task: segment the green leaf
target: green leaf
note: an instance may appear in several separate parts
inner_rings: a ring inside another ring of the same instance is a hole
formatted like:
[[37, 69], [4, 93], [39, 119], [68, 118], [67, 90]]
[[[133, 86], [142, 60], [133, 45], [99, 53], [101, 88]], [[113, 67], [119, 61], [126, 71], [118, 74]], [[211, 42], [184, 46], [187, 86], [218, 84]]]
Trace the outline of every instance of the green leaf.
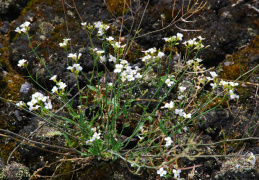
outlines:
[[163, 125], [162, 119], [160, 119], [159, 123], [160, 121], [160, 128], [165, 135], [168, 136], [166, 131]]
[[73, 144], [71, 142], [69, 138], [66, 133], [63, 133], [63, 135], [67, 141], [70, 147], [72, 147]]
[[88, 88], [93, 91], [98, 92], [100, 91], [93, 86], [89, 85], [87, 85]]

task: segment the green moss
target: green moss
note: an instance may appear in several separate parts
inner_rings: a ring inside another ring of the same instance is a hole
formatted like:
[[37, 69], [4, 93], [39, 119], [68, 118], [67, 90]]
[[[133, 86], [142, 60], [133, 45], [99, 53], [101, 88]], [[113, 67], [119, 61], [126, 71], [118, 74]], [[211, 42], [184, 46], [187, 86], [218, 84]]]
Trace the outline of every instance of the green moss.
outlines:
[[[0, 157], [2, 157], [6, 163], [6, 161], [7, 161], [10, 154], [16, 146], [16, 143], [14, 142], [5, 143], [4, 140], [5, 139], [3, 139], [0, 144]], [[14, 156], [16, 160], [17, 159], [20, 157], [18, 157], [18, 153], [16, 150], [13, 154], [13, 158]], [[2, 123], [1, 120], [0, 122]]]
[[[117, 16], [122, 16], [123, 12], [124, 2], [124, 0], [107, 0], [106, 3], [108, 7], [109, 11], [110, 11]], [[128, 10], [127, 5], [125, 5], [125, 12], [123, 13], [126, 13], [129, 9]], [[130, 0], [126, 0], [126, 3], [129, 4], [130, 4]]]

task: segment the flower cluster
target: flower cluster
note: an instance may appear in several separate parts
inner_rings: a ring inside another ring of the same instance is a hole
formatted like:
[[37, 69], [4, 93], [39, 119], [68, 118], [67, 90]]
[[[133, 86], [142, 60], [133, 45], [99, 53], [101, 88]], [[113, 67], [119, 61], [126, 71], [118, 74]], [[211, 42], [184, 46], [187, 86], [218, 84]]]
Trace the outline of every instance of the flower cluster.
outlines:
[[100, 139], [100, 137], [101, 133], [99, 133], [101, 132], [97, 133], [97, 128], [95, 127], [93, 128], [91, 128], [91, 130], [93, 133], [92, 138], [91, 136], [90, 140], [86, 141], [86, 144], [92, 143], [94, 141], [98, 139]]
[[164, 56], [166, 55], [164, 53], [159, 51], [157, 53], [157, 49], [154, 47], [155, 48], [151, 48], [145, 51], [141, 51], [145, 53], [145, 56], [139, 59], [142, 59], [143, 62], [148, 63], [152, 62], [154, 60], [160, 59]]
[[81, 64], [73, 64], [73, 66], [68, 66], [67, 68], [69, 71], [70, 69], [72, 73], [73, 71], [77, 76], [81, 70], [82, 71], [83, 68], [79, 65]]
[[29, 110], [32, 111], [32, 110], [36, 110], [44, 105], [45, 108], [48, 109], [52, 109], [51, 99], [50, 101], [49, 96], [45, 96], [41, 93], [37, 92], [32, 95], [32, 100], [26, 104], [29, 106]]
[[200, 65], [199, 63], [203, 61], [203, 60], [199, 58], [196, 58], [192, 60], [189, 60], [186, 62], [188, 66], [191, 66], [193, 63], [194, 67], [196, 67]]
[[191, 119], [191, 114], [190, 113], [186, 114], [183, 110], [184, 109], [175, 109], [175, 114], [185, 118]]
[[74, 59], [76, 63], [79, 59], [80, 59], [82, 54], [80, 53], [76, 54], [78, 53], [73, 53], [75, 54], [71, 53], [67, 55], [69, 56], [68, 57], [73, 59], [73, 61]]
[[59, 46], [64, 48], [67, 47], [69, 39], [70, 40], [72, 39], [69, 38], [64, 38], [63, 41], [63, 43], [59, 43]]
[[22, 33], [27, 33], [28, 32], [30, 28], [29, 29], [30, 22], [26, 21], [24, 23], [19, 26], [21, 27], [17, 27], [15, 30], [15, 32]]
[[55, 82], [57, 86], [54, 86], [51, 91], [53, 92], [51, 93], [62, 94], [63, 94], [67, 85], [64, 83], [60, 81], [57, 81], [57, 75], [55, 75], [53, 76], [49, 79]]
[[[190, 113], [186, 114], [183, 110], [184, 109], [178, 109], [176, 108], [174, 112], [175, 115], [178, 115], [182, 117], [190, 119], [191, 118], [191, 114]], [[175, 106], [174, 102], [172, 101], [169, 102], [171, 103], [166, 103], [164, 107], [161, 108], [166, 108], [170, 110], [172, 110]]]
[[175, 35], [170, 37], [166, 37], [162, 39], [166, 41], [164, 42], [172, 43], [179, 40], [180, 41], [182, 41], [183, 34], [179, 33], [177, 33], [176, 37]]
[[240, 84], [232, 82], [227, 82], [223, 80], [222, 80], [218, 83], [223, 86], [224, 89], [228, 90], [229, 95], [230, 99], [239, 99], [239, 95], [235, 94], [234, 91], [234, 87], [238, 86]]
[[206, 39], [201, 37], [201, 36], [196, 37], [198, 38], [193, 38], [193, 39], [183, 42], [184, 45], [188, 48], [193, 48], [194, 46], [194, 49], [200, 49], [204, 48], [204, 44], [203, 46], [202, 41], [202, 40]]
[[205, 78], [209, 81], [213, 81], [213, 83], [210, 83], [210, 86], [214, 89], [218, 87], [218, 85], [222, 86], [226, 91], [227, 89], [230, 99], [239, 99], [239, 95], [235, 94], [234, 91], [234, 87], [239, 85], [238, 83], [230, 82], [229, 82], [222, 80], [218, 83], [218, 80], [216, 79], [218, 76], [216, 72], [212, 71], [211, 73], [210, 71], [210, 75], [213, 77], [207, 77]]
[[120, 73], [120, 78], [122, 82], [125, 82], [126, 80], [130, 81], [134, 81], [136, 79], [142, 78], [142, 76], [139, 72], [138, 74], [138, 70], [141, 70], [137, 67], [139, 66], [135, 66], [135, 68], [131, 67], [128, 62], [128, 61], [120, 59], [118, 60], [120, 60], [120, 64], [116, 64], [115, 66], [114, 73]]
[[115, 50], [120, 49], [124, 49], [126, 45], [127, 44], [121, 45], [121, 42], [110, 42], [112, 46]]
[[105, 30], [108, 30], [110, 26], [106, 24], [103, 24], [103, 22], [99, 21], [94, 23], [96, 29], [97, 27], [98, 30], [97, 35], [100, 36], [102, 36], [103, 35]]

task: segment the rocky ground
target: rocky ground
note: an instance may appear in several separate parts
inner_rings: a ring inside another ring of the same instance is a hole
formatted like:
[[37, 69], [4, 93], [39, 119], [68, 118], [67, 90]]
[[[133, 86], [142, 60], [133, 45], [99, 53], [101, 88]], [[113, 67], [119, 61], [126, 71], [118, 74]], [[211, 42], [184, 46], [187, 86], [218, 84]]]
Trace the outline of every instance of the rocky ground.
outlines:
[[[92, 1], [88, 0], [62, 1], [44, 0], [12, 0], [0, 2], [0, 97], [14, 101], [28, 101], [32, 92], [39, 89], [39, 86], [26, 78], [27, 72], [16, 67], [19, 59], [26, 59], [30, 62], [29, 71], [45, 89], [50, 89], [54, 85], [49, 83], [49, 77], [32, 52], [26, 38], [14, 32], [15, 28], [27, 20], [31, 21], [30, 32], [32, 46], [38, 46], [36, 50], [39, 56], [43, 58], [49, 69], [60, 77], [72, 76], [66, 71], [66, 53], [57, 45], [66, 37], [71, 38], [71, 52], [81, 52], [84, 72], [89, 74], [93, 66], [93, 60], [89, 52], [90, 41], [81, 26], [81, 21], [90, 23], [102, 21], [115, 26], [107, 33], [118, 37], [121, 24], [123, 1], [110, 0], [105, 2], [101, 0]], [[124, 27], [121, 35], [126, 42], [129, 37], [129, 30], [132, 28], [131, 36], [141, 22], [141, 30], [134, 42], [131, 54], [126, 57], [132, 64], [137, 64], [141, 55], [141, 50], [153, 47], [160, 48], [165, 44], [162, 38], [181, 32], [187, 40], [200, 35], [205, 38], [204, 45], [211, 45], [200, 52], [199, 58], [203, 59], [204, 65], [208, 68], [214, 67], [219, 72], [221, 79], [234, 80], [257, 65], [259, 61], [259, 5], [257, 1], [249, 0], [208, 0], [203, 9], [184, 21], [178, 18], [172, 26], [166, 28], [172, 21], [172, 10], [173, 0], [141, 0], [133, 3], [130, 10], [124, 16]], [[254, 180], [259, 179], [259, 160], [253, 167], [246, 160], [250, 153], [259, 155], [259, 118], [258, 93], [259, 73], [258, 69], [249, 73], [238, 81], [240, 85], [236, 90], [240, 96], [239, 104], [232, 102], [229, 107], [223, 104], [222, 109], [213, 111], [200, 119], [196, 127], [190, 128], [191, 133], [199, 135], [203, 144], [214, 144], [208, 147], [202, 145], [197, 151], [203, 152], [200, 157], [192, 160], [182, 158], [179, 163], [183, 167], [200, 166], [195, 168], [195, 172], [192, 179], [231, 179]], [[123, 161], [119, 160], [114, 161], [108, 160], [86, 159], [61, 161], [61, 159], [70, 159], [63, 154], [53, 153], [54, 147], [35, 148], [35, 143], [29, 141], [15, 149], [19, 143], [16, 135], [1, 130], [0, 143], [0, 168], [2, 172], [1, 177], [7, 179], [26, 179], [30, 177], [51, 179], [54, 173], [57, 179], [101, 179], [105, 178], [110, 179], [154, 179], [158, 178], [155, 170], [144, 170], [140, 176], [131, 174]], [[64, 138], [56, 133], [54, 128], [42, 122], [36, 117], [13, 106], [10, 102], [0, 101], [0, 129], [8, 130], [21, 136], [26, 137], [37, 129], [32, 138], [35, 141], [61, 146], [66, 146]], [[94, 47], [101, 48], [100, 40], [93, 38]], [[173, 14], [181, 10], [182, 4], [177, 2]], [[71, 77], [69, 84], [72, 87], [76, 80]], [[182, 177], [188, 179], [187, 175], [190, 171], [183, 172]], [[184, 54], [183, 47], [179, 46], [178, 52]], [[231, 140], [224, 143], [216, 143], [227, 139]], [[79, 83], [84, 84], [86, 83], [82, 77]], [[180, 138], [188, 138], [188, 132]], [[58, 112], [63, 116], [68, 117], [64, 112]], [[135, 19], [131, 15], [131, 11], [136, 14]], [[103, 65], [99, 63], [99, 69], [103, 69]], [[232, 139], [243, 139], [238, 141], [231, 141]], [[186, 0], [184, 7], [188, 4]]]

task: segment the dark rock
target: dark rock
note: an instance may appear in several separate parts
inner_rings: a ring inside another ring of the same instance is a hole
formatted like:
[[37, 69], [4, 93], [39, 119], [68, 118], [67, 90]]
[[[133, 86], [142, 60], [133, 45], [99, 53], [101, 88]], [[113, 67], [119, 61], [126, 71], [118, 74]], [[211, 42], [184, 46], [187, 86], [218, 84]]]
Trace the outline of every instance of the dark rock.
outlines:
[[14, 113], [14, 115], [17, 121], [22, 121], [22, 117], [19, 110], [15, 110]]
[[226, 128], [227, 125], [231, 126], [231, 125], [233, 118], [229, 111], [225, 110], [212, 110], [207, 114], [199, 118], [200, 120], [198, 126], [200, 130], [204, 131], [204, 133], [210, 135], [214, 137], [217, 137], [219, 132], [220, 132], [222, 127]]
[[[9, 28], [10, 26], [8, 21], [3, 21], [2, 26], [0, 28], [0, 32], [4, 34], [7, 34], [9, 30]], [[1, 47], [0, 46], [0, 48], [1, 48]]]
[[29, 101], [31, 97], [32, 93], [32, 85], [27, 82], [25, 82], [25, 83], [21, 85], [20, 91], [21, 95], [21, 100], [24, 101]]
[[242, 171], [243, 172], [237, 171], [238, 172], [230, 170], [221, 175], [220, 175], [215, 179], [220, 180], [227, 180], [225, 179], [232, 180], [232, 179], [239, 180], [258, 180], [259, 176], [258, 171], [257, 173], [255, 169], [251, 169], [246, 170]]
[[2, 1], [1, 0], [0, 9], [0, 15], [2, 20], [5, 21], [11, 21], [17, 18], [20, 14], [20, 13], [26, 5], [28, 1], [29, 0], [12, 0], [4, 1], [6, 0]]

